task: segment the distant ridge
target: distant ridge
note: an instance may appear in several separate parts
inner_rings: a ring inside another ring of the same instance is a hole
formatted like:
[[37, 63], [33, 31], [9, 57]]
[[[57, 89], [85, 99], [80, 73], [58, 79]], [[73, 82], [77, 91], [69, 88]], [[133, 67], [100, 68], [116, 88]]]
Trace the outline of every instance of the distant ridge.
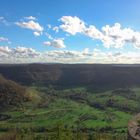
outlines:
[[110, 88], [127, 87], [140, 86], [140, 64], [40, 64], [37, 63], [33, 64], [1, 64], [0, 67], [0, 73], [6, 78], [14, 81], [24, 85], [29, 86], [34, 84], [38, 85], [46, 85], [44, 86], [53, 85], [57, 85], [58, 87], [77, 86], [87, 86], [93, 89], [100, 88]]

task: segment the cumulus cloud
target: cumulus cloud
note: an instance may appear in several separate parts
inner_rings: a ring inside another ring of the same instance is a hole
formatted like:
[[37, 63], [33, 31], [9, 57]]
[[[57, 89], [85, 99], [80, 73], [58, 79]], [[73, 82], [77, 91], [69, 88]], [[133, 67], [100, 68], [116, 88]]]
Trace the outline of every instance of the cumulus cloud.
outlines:
[[21, 47], [19, 46], [15, 48], [11, 48], [7, 46], [0, 46], [0, 63], [15, 63], [19, 62], [19, 61], [24, 63], [28, 61], [27, 60], [38, 58], [39, 58], [40, 53], [31, 48]]
[[39, 35], [40, 37], [40, 33], [35, 31], [34, 33], [33, 31], [34, 36], [38, 37]]
[[140, 32], [137, 32], [129, 28], [122, 28], [121, 24], [117, 23], [116, 23], [112, 26], [107, 25], [102, 27], [101, 31], [96, 28], [95, 26], [91, 25], [84, 30], [84, 35], [85, 35], [93, 39], [96, 39], [101, 41], [105, 47], [109, 48], [112, 47], [116, 48], [120, 48], [127, 44], [132, 44], [134, 46], [139, 48], [140, 46]]
[[54, 30], [57, 34], [59, 31], [59, 27], [55, 26], [54, 28], [53, 26], [53, 32]]
[[103, 44], [104, 46], [108, 48], [112, 47], [116, 48], [120, 48], [126, 45], [126, 44], [130, 44], [134, 46], [135, 47], [140, 48], [140, 32], [134, 30], [130, 28], [123, 28], [120, 23], [116, 23], [112, 26], [108, 25], [103, 26], [100, 30], [98, 29], [93, 25], [86, 26], [84, 21], [77, 17], [67, 16], [63, 16], [60, 20], [62, 23], [59, 27], [64, 31], [72, 35], [77, 35], [75, 34], [80, 33], [89, 37], [95, 40], [100, 40]]
[[36, 17], [32, 16], [27, 16], [29, 17], [24, 17], [24, 19], [31, 20], [36, 20]]
[[11, 48], [7, 46], [5, 47], [0, 47], [0, 53], [2, 49], [3, 51], [4, 52], [12, 56], [12, 55], [18, 57], [34, 57], [39, 55], [39, 53], [38, 52], [31, 48], [23, 47], [19, 46], [15, 48]]
[[83, 55], [88, 55], [89, 54], [90, 56], [89, 48], [85, 48], [83, 51]]
[[134, 46], [139, 48], [140, 46], [140, 32], [137, 32], [133, 30], [130, 28], [122, 28], [122, 27], [119, 23], [115, 23], [114, 26], [110, 27], [112, 26], [107, 25], [103, 27], [102, 26], [103, 38], [101, 40], [104, 44], [106, 47], [110, 47], [111, 46], [117, 48], [122, 47], [126, 44], [128, 44], [128, 43], [133, 45]]
[[85, 24], [82, 20], [75, 16], [75, 17], [68, 16], [64, 16], [59, 20], [64, 24], [60, 25], [60, 27], [62, 30], [71, 34], [74, 35], [78, 33], [82, 33], [85, 28]]
[[34, 35], [36, 36], [40, 36], [42, 33], [44, 29], [39, 23], [32, 20], [31, 20], [27, 22], [16, 22], [15, 24], [20, 27], [23, 28], [29, 29], [34, 31]]
[[48, 62], [48, 63], [52, 62], [59, 63], [115, 63], [113, 64], [122, 63], [140, 63], [140, 52], [124, 52], [126, 53], [120, 52], [103, 52], [102, 50], [96, 49], [95, 49], [92, 51], [87, 48], [81, 51], [62, 50], [56, 50], [39, 52], [32, 48], [23, 47], [19, 46], [15, 48], [11, 48], [7, 46], [0, 46], [0, 63], [28, 63], [39, 62], [43, 63]]
[[17, 57], [23, 57], [24, 58], [29, 57], [33, 58], [40, 55], [39, 54], [39, 53], [33, 49], [32, 48], [28, 48], [19, 46], [16, 48], [11, 49], [12, 53]]
[[[31, 62], [46, 62], [77, 63], [140, 63], [140, 53], [139, 51], [135, 52], [108, 52], [97, 49], [94, 49], [93, 51], [88, 48], [83, 49], [82, 51], [58, 50], [39, 52], [32, 48], [28, 48], [19, 46], [15, 48], [11, 48], [7, 46], [0, 46], [0, 63], [17, 63], [24, 62], [22, 63]], [[70, 35], [75, 35], [78, 33], [87, 36], [92, 39], [101, 41], [106, 48], [110, 48], [111, 47], [116, 48], [120, 48], [128, 44], [130, 44], [137, 48], [140, 48], [140, 32], [139, 32], [127, 27], [121, 27], [123, 26], [119, 23], [115, 23], [113, 26], [107, 25], [104, 26], [100, 29], [93, 25], [87, 25], [84, 21], [77, 17], [65, 16], [63, 16], [60, 20], [62, 24], [59, 26], [54, 26], [48, 25], [48, 28], [57, 32], [61, 29], [62, 30]], [[35, 21], [35, 17], [29, 16], [31, 17], [25, 17], [27, 20], [14, 23], [19, 27], [28, 29], [32, 30], [34, 35], [36, 36], [40, 36], [44, 30], [44, 29], [39, 23]], [[66, 48], [64, 41], [65, 40], [61, 38], [55, 39], [47, 32], [48, 33], [43, 33], [51, 40], [49, 41], [44, 42], [44, 46], [49, 46], [57, 48]], [[0, 42], [9, 42], [8, 38], [2, 37], [0, 37]], [[2, 17], [0, 17], [0, 22], [6, 20]]]
[[83, 34], [84, 34], [89, 37], [95, 39], [102, 39], [103, 37], [103, 35], [95, 26], [91, 25], [88, 27], [87, 26], [83, 32]]
[[47, 46], [51, 46], [57, 48], [65, 48], [66, 47], [64, 43], [63, 39], [59, 38], [61, 39], [54, 39], [51, 41], [44, 42], [44, 45]]
[[0, 46], [0, 57], [3, 56], [8, 56], [11, 51], [11, 49], [7, 46]]

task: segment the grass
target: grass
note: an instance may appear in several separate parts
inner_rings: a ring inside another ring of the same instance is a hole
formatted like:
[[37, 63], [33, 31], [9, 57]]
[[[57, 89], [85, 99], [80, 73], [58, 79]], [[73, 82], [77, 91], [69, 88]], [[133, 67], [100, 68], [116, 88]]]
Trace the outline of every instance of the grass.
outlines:
[[[132, 89], [136, 95], [136, 99], [130, 97], [129, 99], [122, 94], [117, 95], [117, 94], [114, 95], [111, 90], [99, 93], [90, 92], [83, 87], [73, 88], [75, 89], [69, 89], [59, 90], [51, 89], [51, 94], [49, 88], [40, 88], [32, 87], [29, 89], [31, 100], [32, 101], [24, 103], [22, 107], [20, 108], [15, 107], [0, 113], [6, 114], [11, 116], [10, 120], [0, 121], [0, 135], [2, 135], [6, 132], [10, 130], [15, 128], [20, 130], [33, 128], [37, 129], [46, 128], [44, 129], [53, 128], [57, 126], [62, 125], [61, 124], [70, 128], [77, 128], [77, 126], [81, 128], [87, 129], [97, 130], [95, 131], [103, 130], [106, 132], [117, 133], [121, 134], [122, 132], [126, 135], [128, 121], [133, 117], [133, 115], [139, 111], [139, 102], [137, 97], [140, 97], [140, 88], [136, 88]], [[89, 102], [96, 103], [100, 105], [104, 106], [104, 110], [95, 106], [90, 105]], [[106, 106], [107, 103], [110, 99], [114, 101], [112, 106]], [[47, 106], [39, 106], [44, 104], [44, 102], [47, 102]], [[71, 94], [73, 96], [76, 98], [71, 98]], [[79, 98], [80, 95], [84, 98]], [[78, 99], [77, 97], [78, 94]]]

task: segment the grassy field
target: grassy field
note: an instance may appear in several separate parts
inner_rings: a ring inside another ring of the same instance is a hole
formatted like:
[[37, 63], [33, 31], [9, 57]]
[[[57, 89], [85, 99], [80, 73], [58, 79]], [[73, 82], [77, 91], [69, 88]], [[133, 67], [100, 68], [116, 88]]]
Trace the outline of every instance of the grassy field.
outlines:
[[[79, 132], [82, 140], [85, 136], [85, 140], [96, 136], [96, 139], [102, 139], [102, 135], [103, 135], [104, 139], [114, 139], [119, 136], [121, 137], [117, 140], [125, 139], [127, 134], [127, 124], [129, 120], [133, 117], [133, 115], [140, 111], [140, 105], [139, 101], [140, 97], [140, 88], [124, 89], [109, 90], [104, 92], [98, 92], [90, 91], [83, 87], [73, 88], [67, 89], [57, 90], [50, 86], [49, 88], [43, 87], [30, 87], [28, 90], [28, 94], [30, 94], [30, 101], [26, 102], [20, 107], [14, 107], [10, 108], [0, 113], [11, 117], [8, 119], [0, 120], [0, 136], [3, 137], [8, 131], [9, 135], [11, 131], [16, 133], [16, 137], [20, 137], [24, 134], [24, 140], [26, 136], [35, 137], [39, 139], [50, 139], [54, 139], [53, 136], [58, 137], [58, 130], [65, 137], [69, 135], [69, 139], [75, 139]], [[20, 135], [18, 136], [16, 132], [19, 132]], [[100, 133], [101, 132], [104, 134], [100, 135]]]

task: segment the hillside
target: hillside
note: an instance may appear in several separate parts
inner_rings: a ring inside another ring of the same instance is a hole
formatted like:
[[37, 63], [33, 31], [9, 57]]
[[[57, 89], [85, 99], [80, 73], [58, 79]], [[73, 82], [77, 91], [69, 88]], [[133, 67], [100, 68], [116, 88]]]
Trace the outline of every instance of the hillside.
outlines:
[[25, 87], [22, 86], [12, 81], [8, 80], [7, 80], [2, 76], [0, 74], [0, 108], [2, 109], [4, 107], [19, 105], [23, 102], [27, 100], [26, 94], [25, 96], [26, 91]]
[[[21, 65], [0, 65], [0, 72], [4, 77], [0, 76], [0, 97], [0, 106], [2, 107], [8, 107], [12, 105], [13, 107], [7, 109], [5, 108], [0, 112], [0, 140], [3, 139], [3, 132], [7, 137], [14, 128], [15, 135], [12, 137], [15, 137], [19, 140], [19, 136], [34, 139], [50, 139], [52, 140], [62, 138], [58, 133], [62, 134], [64, 140], [67, 139], [68, 134], [70, 140], [75, 140], [74, 138], [79, 135], [82, 140], [88, 139], [95, 140], [99, 139], [108, 140], [127, 140], [127, 129], [128, 121], [136, 114], [140, 112], [140, 65], [104, 65], [70, 64], [23, 64]], [[26, 88], [20, 85], [26, 85]], [[22, 104], [22, 107], [19, 105]]]
[[2, 65], [1, 63], [0, 68], [0, 73], [6, 77], [8, 79], [10, 79], [19, 83], [30, 86], [34, 84], [37, 85], [43, 85], [47, 86], [51, 84], [51, 85], [55, 85], [59, 87], [88, 86], [88, 87], [93, 89], [110, 88], [127, 87], [140, 86], [140, 65], [121, 65], [93, 64], [29, 64], [9, 65]]

